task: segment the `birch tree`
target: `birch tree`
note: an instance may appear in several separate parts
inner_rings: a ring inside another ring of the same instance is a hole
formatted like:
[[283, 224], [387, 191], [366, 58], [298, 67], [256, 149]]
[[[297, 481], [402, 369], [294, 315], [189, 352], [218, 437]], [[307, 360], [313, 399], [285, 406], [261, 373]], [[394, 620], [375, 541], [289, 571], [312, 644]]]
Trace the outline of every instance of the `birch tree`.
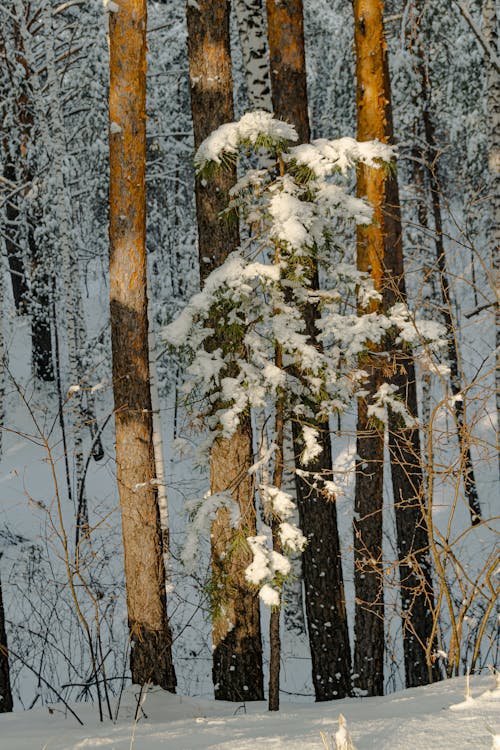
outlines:
[[250, 108], [271, 111], [271, 93], [269, 69], [269, 61], [263, 0], [233, 0], [233, 6], [237, 22], [244, 67], [244, 71]]
[[122, 0], [109, 15], [110, 80], [109, 107], [110, 139], [110, 300], [116, 440], [116, 466], [122, 518], [128, 617], [131, 643], [131, 668], [133, 682], [141, 684], [154, 683], [173, 692], [176, 682], [171, 653], [171, 637], [166, 608], [165, 574], [158, 503], [156, 498], [151, 397], [149, 379], [145, 214], [146, 106], [146, 0]]

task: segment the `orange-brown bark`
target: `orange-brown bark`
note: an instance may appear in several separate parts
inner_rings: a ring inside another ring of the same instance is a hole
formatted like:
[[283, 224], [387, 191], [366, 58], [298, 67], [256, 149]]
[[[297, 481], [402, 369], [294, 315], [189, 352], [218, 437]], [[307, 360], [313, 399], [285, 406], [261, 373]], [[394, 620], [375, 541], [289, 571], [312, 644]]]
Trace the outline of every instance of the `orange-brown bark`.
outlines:
[[[386, 365], [386, 372], [378, 362], [387, 362], [387, 358], [374, 356], [368, 364], [367, 398], [360, 401], [358, 411], [357, 464], [354, 535], [356, 574], [355, 672], [359, 675], [357, 685], [371, 694], [383, 693], [384, 616], [382, 571], [383, 433], [367, 419], [367, 401], [382, 381], [387, 381], [396, 386], [398, 395], [411, 415], [417, 417], [417, 400], [414, 363], [411, 351], [403, 350], [388, 336], [384, 348], [391, 353], [391, 366]], [[425, 649], [432, 633], [433, 596], [428, 549], [428, 535], [418, 427], [406, 427], [398, 415], [389, 410], [389, 448], [396, 523], [403, 619], [403, 635], [407, 686], [423, 684], [433, 679], [432, 667], [425, 660]], [[358, 269], [371, 273], [376, 287], [382, 294], [381, 309], [386, 310], [397, 301], [406, 301], [403, 259], [401, 218], [397, 178], [394, 172], [362, 166], [358, 170], [358, 195], [368, 198], [374, 209], [374, 221], [370, 226], [358, 228]], [[384, 4], [382, 0], [354, 0], [357, 91], [358, 141], [376, 139], [389, 144], [393, 139], [390, 82], [383, 19]]]
[[[355, 590], [356, 597], [354, 670], [356, 675], [355, 686], [372, 695], [383, 694], [384, 634], [384, 604], [382, 567], [382, 529], [384, 434], [368, 417], [367, 405], [383, 379], [380, 369], [373, 362], [376, 357], [362, 365], [369, 375], [364, 386], [368, 396], [358, 400], [357, 443], [354, 534]], [[377, 139], [386, 142], [386, 102], [383, 73], [386, 50], [382, 21], [383, 2], [376, 0], [354, 0], [357, 86], [358, 141]], [[386, 176], [385, 171], [358, 165], [358, 195], [367, 198], [374, 210], [373, 224], [357, 229], [357, 266], [359, 270], [371, 273], [376, 289], [382, 292], [385, 285], [385, 254], [383, 209], [386, 195]], [[372, 302], [371, 309], [376, 310], [381, 304]]]
[[302, 0], [267, 0], [267, 15], [273, 109], [275, 116], [293, 124], [298, 132], [300, 144], [310, 140], [310, 132], [307, 105], [307, 88], [305, 72], [305, 56]]
[[152, 430], [151, 398], [149, 384], [145, 222], [146, 217], [145, 182], [146, 136], [146, 0], [120, 0], [118, 12], [110, 13], [110, 84], [109, 107], [110, 129], [110, 294], [116, 436], [117, 476], [121, 507], [129, 626], [132, 644], [131, 665], [133, 681], [140, 684], [153, 683], [172, 691], [176, 688], [171, 655], [171, 638], [166, 609], [165, 576], [158, 506], [152, 480], [155, 476]]

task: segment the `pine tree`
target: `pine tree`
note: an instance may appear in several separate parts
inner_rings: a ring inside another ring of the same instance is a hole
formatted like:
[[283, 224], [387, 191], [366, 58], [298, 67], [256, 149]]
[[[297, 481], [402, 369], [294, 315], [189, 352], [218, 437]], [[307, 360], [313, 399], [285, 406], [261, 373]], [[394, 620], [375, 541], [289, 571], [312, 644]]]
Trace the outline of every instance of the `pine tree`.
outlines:
[[[355, 639], [355, 670], [358, 674], [358, 686], [372, 695], [383, 694], [384, 625], [383, 614], [382, 542], [383, 463], [383, 429], [369, 417], [367, 405], [374, 397], [376, 389], [385, 381], [405, 406], [413, 421], [404, 420], [395, 409], [389, 409], [388, 436], [397, 536], [403, 623], [403, 639], [407, 687], [425, 684], [433, 679], [432, 666], [426, 663], [425, 650], [433, 631], [434, 601], [430, 568], [426, 502], [421, 463], [420, 440], [417, 422], [417, 396], [413, 356], [410, 348], [401, 346], [392, 335], [387, 335], [383, 348], [391, 354], [389, 360], [376, 348], [367, 364], [369, 376], [366, 386], [367, 395], [359, 402], [356, 489], [356, 519], [354, 523], [356, 610]], [[358, 171], [358, 195], [367, 197], [374, 208], [374, 222], [368, 228], [358, 227], [358, 269], [370, 272], [381, 298], [377, 305], [385, 311], [398, 302], [406, 302], [400, 207], [397, 179], [394, 171], [376, 171], [361, 164]], [[390, 83], [383, 23], [383, 0], [356, 0], [354, 4], [357, 84], [358, 141], [376, 138], [385, 143], [392, 143], [393, 134]]]
[[[0, 51], [5, 60], [2, 70], [3, 98], [6, 104], [2, 107], [5, 120], [2, 129], [3, 175], [5, 182], [5, 241], [11, 277], [14, 302], [18, 313], [31, 313], [32, 353], [33, 366], [36, 377], [46, 381], [54, 381], [50, 316], [52, 283], [41, 243], [35, 239], [35, 231], [39, 216], [38, 208], [32, 209], [36, 201], [25, 199], [34, 182], [30, 153], [34, 134], [34, 107], [32, 99], [32, 71], [28, 59], [27, 48], [33, 39], [28, 27], [30, 9], [18, 3], [12, 13], [4, 18], [3, 33], [0, 39]], [[13, 120], [16, 127], [9, 125]]]
[[473, 526], [481, 521], [481, 511], [471, 452], [469, 431], [465, 422], [465, 409], [462, 395], [462, 382], [459, 364], [460, 360], [455, 322], [453, 318], [453, 307], [444, 239], [441, 199], [442, 184], [439, 157], [439, 151], [436, 141], [436, 132], [432, 102], [431, 80], [425, 55], [425, 44], [422, 37], [423, 31], [420, 27], [424, 10], [417, 1], [413, 9], [415, 20], [410, 46], [416, 59], [417, 76], [420, 84], [421, 122], [423, 126], [423, 136], [424, 146], [419, 156], [426, 169], [429, 179], [432, 214], [434, 222], [434, 243], [436, 258], [435, 264], [438, 271], [442, 305], [441, 312], [446, 329], [448, 341], [448, 362], [450, 370], [450, 390], [454, 397], [453, 404], [460, 456], [460, 468], [463, 478], [465, 497], [468, 505]]
[[[311, 425], [318, 433], [322, 451], [307, 467], [300, 461], [303, 448], [301, 425], [295, 418], [292, 423], [296, 473], [297, 502], [299, 513], [299, 524], [308, 541], [303, 557], [303, 568], [307, 622], [312, 661], [312, 672], [316, 698], [319, 701], [345, 697], [351, 690], [351, 659], [336, 508], [335, 502], [325, 492], [322, 483], [332, 480], [332, 452], [328, 420], [312, 420]], [[267, 0], [268, 35], [271, 65], [271, 86], [274, 115], [294, 125], [301, 143], [310, 140], [305, 59], [302, 0]], [[304, 313], [309, 341], [313, 346], [322, 349], [317, 339], [318, 332], [316, 324], [319, 314], [316, 303], [305, 305]], [[309, 274], [311, 289], [319, 289], [318, 265], [312, 259]]]
[[[247, 587], [244, 572], [252, 557], [245, 538], [256, 534], [256, 518], [254, 496], [254, 481], [248, 472], [253, 463], [253, 443], [250, 416], [245, 416], [231, 439], [219, 437], [212, 447], [210, 463], [211, 494], [230, 492], [234, 502], [239, 505], [241, 522], [237, 530], [231, 528], [228, 511], [221, 508], [212, 527], [213, 655], [213, 678], [216, 699], [234, 701], [263, 699], [262, 647], [258, 596]], [[233, 87], [229, 35], [229, 4], [224, 0], [200, 0], [195, 4], [187, 3], [188, 46], [191, 89], [191, 102], [195, 148], [219, 125], [233, 120]], [[199, 246], [200, 275], [202, 287], [209, 273], [221, 265], [229, 254], [239, 243], [238, 224], [221, 220], [220, 213], [227, 207], [229, 191], [235, 180], [235, 168], [219, 173], [211, 184], [198, 176], [195, 185]], [[206, 348], [213, 350], [224, 345], [225, 331], [214, 322], [215, 333]]]
[[109, 13], [110, 67], [109, 116], [110, 120], [110, 295], [116, 437], [117, 478], [121, 504], [128, 614], [131, 643], [131, 668], [133, 681], [143, 685], [150, 682], [174, 692], [176, 682], [171, 653], [171, 637], [166, 608], [165, 575], [158, 504], [154, 487], [155, 469], [152, 433], [152, 413], [149, 380], [145, 217], [146, 103], [146, 0], [123, 0], [118, 11]]

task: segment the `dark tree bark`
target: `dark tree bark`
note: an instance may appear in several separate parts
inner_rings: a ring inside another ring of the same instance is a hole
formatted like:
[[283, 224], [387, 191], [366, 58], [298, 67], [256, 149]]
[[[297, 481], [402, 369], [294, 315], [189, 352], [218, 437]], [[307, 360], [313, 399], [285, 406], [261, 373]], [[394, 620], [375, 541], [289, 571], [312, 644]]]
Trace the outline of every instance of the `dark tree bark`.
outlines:
[[[45, 381], [54, 381], [50, 312], [50, 295], [51, 283], [45, 268], [46, 264], [41, 249], [35, 239], [35, 217], [28, 215], [26, 238], [21, 231], [21, 206], [24, 195], [34, 179], [27, 165], [27, 150], [33, 127], [33, 115], [29, 100], [29, 83], [31, 72], [25, 55], [23, 39], [19, 29], [18, 20], [13, 15], [11, 31], [15, 51], [15, 63], [25, 71], [21, 89], [16, 99], [16, 113], [18, 124], [19, 141], [16, 145], [17, 165], [12, 161], [11, 153], [14, 149], [4, 142], [3, 149], [5, 158], [4, 176], [8, 182], [6, 190], [11, 192], [6, 201], [6, 235], [5, 239], [15, 306], [19, 314], [30, 313], [32, 322], [32, 353], [33, 365], [36, 377]], [[23, 242], [27, 237], [28, 253], [31, 262], [30, 285], [24, 262]], [[0, 41], [0, 52], [3, 45]]]
[[[256, 519], [254, 497], [254, 482], [247, 472], [253, 463], [253, 451], [251, 421], [243, 419], [231, 440], [217, 437], [211, 455], [211, 492], [230, 491], [240, 510], [241, 523], [238, 529], [231, 529], [227, 510], [221, 510], [212, 528], [212, 563], [214, 599], [213, 604], [213, 679], [216, 699], [233, 701], [262, 700], [264, 696], [259, 601], [257, 594], [249, 589], [244, 573], [251, 560], [251, 554], [245, 539], [256, 534]], [[195, 148], [219, 125], [234, 120], [231, 62], [229, 38], [229, 4], [224, 0], [199, 0], [187, 5], [188, 47], [190, 68], [191, 100]], [[197, 177], [195, 185], [201, 284], [209, 273], [223, 263], [227, 256], [239, 243], [238, 225], [221, 220], [220, 213], [227, 207], [230, 189], [235, 181], [235, 170], [220, 170], [209, 183]], [[215, 334], [208, 346], [218, 346], [225, 332], [221, 331]]]
[[[308, 542], [303, 555], [303, 568], [307, 617], [315, 694], [318, 701], [345, 697], [351, 693], [351, 661], [335, 501], [330, 500], [321, 483], [332, 480], [332, 463], [331, 442], [328, 424], [314, 420], [307, 422], [318, 431], [322, 452], [311, 464], [303, 465], [300, 457], [302, 453], [301, 426], [295, 421], [292, 426], [296, 469], [300, 470], [296, 477], [297, 502], [301, 529]], [[310, 139], [305, 61], [302, 0], [267, 0], [268, 35], [271, 63], [271, 80], [273, 109], [276, 116], [293, 124], [298, 132], [300, 142], [306, 142]], [[316, 323], [318, 312], [314, 305], [308, 305], [303, 312], [310, 341], [318, 348]], [[314, 264], [310, 270], [312, 288], [318, 288], [318, 270]], [[315, 474], [320, 478], [313, 481], [307, 479]]]
[[[448, 342], [448, 357], [450, 369], [450, 388], [454, 397], [461, 393], [462, 387], [459, 366], [459, 355], [452, 310], [452, 303], [443, 233], [441, 202], [441, 184], [432, 107], [430, 82], [425, 57], [424, 41], [421, 37], [420, 21], [423, 11], [421, 3], [417, 1], [414, 5], [418, 15], [410, 42], [411, 48], [416, 58], [417, 73], [420, 83], [420, 99], [422, 106], [422, 119], [425, 146], [422, 150], [420, 156], [424, 163], [429, 178], [431, 203], [434, 226], [434, 241], [436, 257], [436, 265], [439, 275], [442, 303], [441, 312], [446, 329]], [[461, 458], [460, 464], [466, 500], [469, 507], [472, 525], [481, 522], [481, 511], [470, 446], [470, 436], [464, 420], [464, 403], [462, 398], [454, 399], [453, 406]]]
[[[384, 602], [382, 560], [382, 524], [384, 447], [383, 432], [368, 419], [366, 398], [358, 399], [357, 437], [356, 442], [357, 456], [355, 470], [355, 511], [353, 524], [354, 538], [355, 614], [354, 685], [369, 695], [384, 695]], [[379, 370], [367, 363], [362, 366], [370, 374], [363, 386], [370, 396], [375, 393], [381, 382]]]
[[[10, 272], [14, 302], [18, 314], [23, 314], [26, 310], [27, 301], [29, 292], [26, 272], [23, 260], [22, 247], [19, 241], [18, 234], [19, 210], [17, 197], [13, 196], [6, 201], [6, 230], [5, 243]], [[16, 177], [14, 165], [8, 164], [4, 168], [4, 177], [8, 184], [7, 190], [11, 187], [15, 190], [16, 182]], [[7, 148], [4, 146], [4, 153], [7, 153]]]
[[146, 0], [121, 0], [119, 13], [109, 13], [110, 70], [109, 118], [110, 122], [110, 296], [116, 436], [117, 477], [121, 506], [129, 627], [132, 644], [131, 667], [133, 681], [140, 684], [153, 683], [173, 692], [176, 682], [171, 653], [171, 637], [166, 608], [165, 575], [158, 504], [152, 481], [155, 477], [149, 373], [146, 264], [146, 201], [145, 184], [146, 136]]
[[[426, 501], [421, 463], [420, 438], [417, 426], [406, 427], [399, 415], [390, 411], [388, 428], [391, 471], [396, 521], [403, 622], [403, 639], [407, 687], [428, 683], [435, 677], [431, 665], [426, 662], [425, 652], [432, 634], [434, 603], [430, 564]], [[369, 271], [383, 297], [382, 308], [387, 311], [396, 301], [406, 301], [403, 261], [400, 206], [396, 176], [381, 169], [360, 167], [358, 171], [358, 194], [366, 196], [375, 208], [374, 222], [370, 227], [358, 229], [358, 265], [360, 270]], [[393, 142], [393, 132], [390, 84], [383, 24], [383, 0], [354, 0], [357, 84], [358, 140], [378, 139], [383, 142]], [[417, 399], [414, 363], [411, 350], [404, 350], [388, 337], [384, 347], [391, 353], [391, 366], [385, 375], [379, 366], [379, 378], [397, 386], [396, 395], [403, 401], [410, 415], [417, 417]], [[370, 690], [370, 684], [382, 686], [382, 679], [371, 670], [376, 661], [363, 660], [363, 641], [357, 640], [356, 671], [361, 663], [365, 668], [366, 688], [360, 680], [359, 686]], [[375, 475], [374, 494], [380, 492], [381, 478]], [[383, 656], [383, 641], [378, 644], [377, 663]], [[358, 599], [358, 588], [364, 585], [358, 569], [356, 595]], [[381, 516], [373, 516], [374, 523], [381, 524]], [[373, 559], [377, 561], [378, 547], [373, 552]], [[359, 615], [362, 604], [358, 601], [357, 608]]]
[[0, 713], [12, 712], [13, 708], [13, 702], [10, 681], [7, 640], [5, 626], [5, 619], [3, 602], [2, 587], [0, 581]]

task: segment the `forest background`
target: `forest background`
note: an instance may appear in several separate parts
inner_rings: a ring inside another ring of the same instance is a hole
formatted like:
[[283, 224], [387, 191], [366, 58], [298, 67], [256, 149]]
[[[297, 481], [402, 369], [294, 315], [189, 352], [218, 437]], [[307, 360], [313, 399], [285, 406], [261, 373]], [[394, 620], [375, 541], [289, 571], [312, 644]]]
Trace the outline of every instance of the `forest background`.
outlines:
[[[58, 699], [95, 701], [103, 712], [130, 677], [126, 603], [116, 474], [112, 361], [109, 310], [109, 137], [120, 137], [119, 125], [108, 127], [109, 71], [108, 21], [116, 5], [87, 2], [48, 3], [13, 0], [1, 8], [2, 237], [1, 434], [1, 573], [12, 692], [20, 707]], [[430, 679], [498, 665], [498, 390], [495, 374], [498, 352], [498, 230], [499, 76], [496, 2], [428, 2], [385, 3], [384, 17], [389, 56], [406, 281], [411, 311], [442, 326], [446, 351], [415, 346], [422, 463], [432, 523], [425, 552], [432, 562], [432, 635], [421, 646]], [[212, 660], [213, 575], [210, 563], [210, 512], [198, 512], [210, 483], [208, 465], [196, 468], [207, 425], [182, 399], [186, 354], [167, 347], [156, 334], [179, 315], [208, 273], [199, 270], [194, 149], [209, 132], [196, 134], [196, 75], [189, 74], [188, 29], [191, 66], [195, 65], [196, 32], [202, 28], [196, 4], [181, 5], [148, 2], [147, 140], [147, 250], [151, 362], [155, 364], [153, 399], [166, 465], [166, 482], [156, 465], [156, 491], [162, 512], [173, 662], [179, 693], [211, 695], [244, 701], [245, 669], [255, 676], [256, 697], [263, 697], [263, 674], [268, 671], [268, 615], [277, 613], [260, 604], [264, 652], [237, 669], [236, 687], [226, 656]], [[355, 26], [351, 3], [305, 2], [304, 32], [311, 139], [355, 136], [357, 132]], [[370, 569], [380, 599], [357, 608], [369, 614], [381, 634], [383, 664], [354, 690], [385, 693], [410, 683], [404, 643], [408, 642], [398, 565], [400, 549], [389, 473], [383, 481], [383, 507], [374, 513], [383, 542]], [[368, 639], [354, 636], [356, 572], [352, 528], [359, 475], [355, 401], [330, 423], [333, 475], [326, 478], [334, 483], [340, 552], [334, 563], [345, 584], [344, 640], [362, 664]], [[314, 642], [314, 616], [330, 621], [307, 605], [299, 554], [291, 557], [293, 574], [283, 582], [282, 689], [294, 695], [332, 698], [322, 677], [334, 675], [346, 695], [353, 689], [347, 664], [336, 678], [331, 651], [323, 666], [310, 672], [311, 651], [321, 655], [324, 643]], [[233, 2], [229, 31], [235, 114], [224, 111], [222, 96], [214, 113], [217, 126], [255, 108], [271, 110], [271, 86], [265, 83], [269, 57], [261, 2]], [[284, 486], [292, 498], [296, 493], [293, 468], [294, 436], [285, 434]], [[254, 413], [252, 453], [257, 462], [273, 408], [263, 419]], [[357, 232], [343, 225], [336, 240], [354, 259]], [[171, 664], [167, 658], [161, 675], [136, 680], [174, 686]], [[265, 499], [259, 497], [255, 524], [265, 531]], [[260, 608], [257, 592], [248, 585], [249, 612]], [[186, 535], [199, 564], [185, 556]], [[250, 558], [243, 557], [235, 576], [241, 576]], [[257, 39], [261, 55], [248, 54]], [[309, 137], [294, 120], [302, 142]], [[273, 574], [267, 583], [282, 585]]]

